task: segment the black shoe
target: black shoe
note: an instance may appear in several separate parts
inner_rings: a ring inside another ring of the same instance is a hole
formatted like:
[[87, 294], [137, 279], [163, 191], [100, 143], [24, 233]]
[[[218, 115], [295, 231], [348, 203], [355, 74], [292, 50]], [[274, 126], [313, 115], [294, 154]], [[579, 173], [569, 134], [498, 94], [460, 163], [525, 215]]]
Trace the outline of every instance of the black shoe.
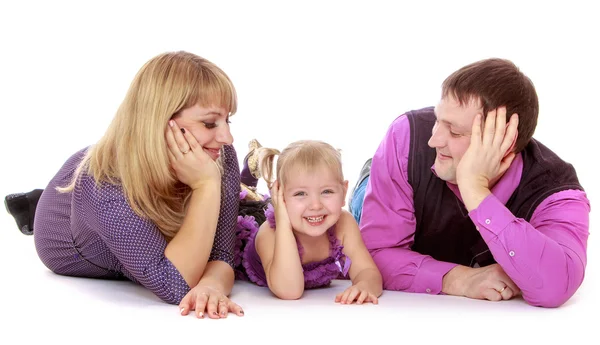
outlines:
[[364, 164], [360, 172], [359, 177], [354, 187], [349, 195], [348, 202], [348, 207], [350, 212], [352, 212], [352, 208], [351, 208], [353, 196], [354, 196], [354, 192], [359, 185], [367, 178], [370, 176], [371, 168], [372, 158], [369, 158]]
[[33, 235], [33, 223], [35, 216], [35, 211], [40, 197], [43, 191], [42, 189], [36, 189], [26, 193], [19, 193], [7, 195], [4, 201], [7, 212], [14, 218], [21, 232], [26, 235]]

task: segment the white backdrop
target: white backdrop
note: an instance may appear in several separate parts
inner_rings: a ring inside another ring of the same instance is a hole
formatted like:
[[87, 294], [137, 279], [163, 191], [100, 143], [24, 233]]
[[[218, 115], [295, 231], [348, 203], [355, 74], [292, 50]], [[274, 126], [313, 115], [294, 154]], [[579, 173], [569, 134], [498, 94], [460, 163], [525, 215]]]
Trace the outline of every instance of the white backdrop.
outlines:
[[[510, 58], [533, 80], [540, 98], [540, 115], [535, 137], [575, 166], [594, 209], [599, 186], [593, 176], [597, 164], [595, 144], [599, 72], [598, 34], [600, 27], [593, 1], [546, 2], [510, 1], [487, 3], [476, 1], [297, 1], [185, 1], [162, 2], [106, 1], [101, 2], [29, 1], [0, 2], [0, 110], [2, 115], [0, 196], [44, 187], [67, 157], [77, 150], [96, 141], [102, 135], [137, 71], [148, 59], [164, 51], [187, 50], [219, 64], [234, 82], [239, 96], [239, 111], [232, 119], [232, 132], [241, 162], [249, 140], [256, 137], [263, 145], [281, 148], [296, 139], [323, 139], [343, 150], [344, 172], [352, 187], [364, 160], [372, 155], [390, 122], [403, 112], [437, 103], [443, 78], [464, 65], [488, 57]], [[0, 280], [0, 343], [14, 335], [23, 343], [46, 340], [68, 343], [138, 340], [151, 342], [213, 339], [226, 342], [243, 342], [249, 337], [262, 342], [275, 339], [279, 342], [313, 340], [325, 342], [396, 337], [387, 341], [444, 341], [473, 343], [478, 340], [495, 343], [596, 338], [599, 330], [591, 324], [592, 313], [597, 314], [599, 246], [594, 227], [597, 216], [592, 212], [587, 277], [575, 297], [560, 309], [548, 310], [528, 306], [521, 300], [493, 303], [450, 297], [385, 292], [379, 306], [338, 306], [329, 301], [346, 284], [338, 281], [332, 289], [313, 292], [293, 303], [278, 301], [264, 291], [242, 283], [235, 286], [233, 297], [245, 307], [246, 317], [217, 322], [178, 317], [176, 307], [163, 304], [145, 290], [131, 284], [56, 277], [39, 262], [31, 238], [20, 234], [8, 213], [0, 214], [0, 262], [5, 263]], [[276, 328], [285, 332], [277, 339], [271, 333]], [[316, 336], [313, 330], [324, 328], [325, 335]]]

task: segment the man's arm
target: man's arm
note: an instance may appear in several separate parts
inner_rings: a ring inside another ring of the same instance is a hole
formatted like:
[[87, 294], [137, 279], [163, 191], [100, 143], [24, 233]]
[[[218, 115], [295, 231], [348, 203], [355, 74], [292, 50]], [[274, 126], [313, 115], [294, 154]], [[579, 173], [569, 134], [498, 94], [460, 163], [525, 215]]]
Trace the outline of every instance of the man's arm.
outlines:
[[382, 275], [384, 289], [437, 294], [442, 291], [442, 278], [450, 270], [457, 264], [438, 261], [429, 256], [419, 254], [410, 249], [414, 241], [416, 222], [414, 213], [413, 192], [407, 177], [408, 154], [410, 143], [410, 127], [407, 117], [402, 115], [393, 122], [373, 157], [370, 176], [365, 195], [360, 226], [363, 239], [376, 264]]
[[574, 294], [583, 281], [587, 260], [586, 251], [589, 232], [589, 219], [590, 205], [585, 193], [581, 191], [567, 190], [552, 195], [542, 202], [535, 211], [529, 223], [522, 219], [515, 217], [494, 195], [489, 195], [477, 208], [470, 212], [470, 216], [490, 249], [495, 259], [521, 290], [524, 298], [529, 304], [546, 307], [560, 306]]
[[471, 141], [457, 168], [457, 181], [463, 200], [471, 218], [487, 244], [496, 260], [503, 270], [522, 291], [524, 299], [532, 305], [552, 307], [561, 305], [573, 295], [582, 282], [586, 263], [586, 251], [589, 226], [589, 202], [583, 192], [571, 190], [556, 193], [547, 198], [537, 207], [529, 223], [514, 216], [490, 191], [490, 186], [507, 171], [515, 156], [512, 150], [517, 135], [518, 115], [513, 113], [506, 127], [506, 109], [502, 107], [489, 112], [483, 128], [481, 115], [476, 116], [473, 123]]

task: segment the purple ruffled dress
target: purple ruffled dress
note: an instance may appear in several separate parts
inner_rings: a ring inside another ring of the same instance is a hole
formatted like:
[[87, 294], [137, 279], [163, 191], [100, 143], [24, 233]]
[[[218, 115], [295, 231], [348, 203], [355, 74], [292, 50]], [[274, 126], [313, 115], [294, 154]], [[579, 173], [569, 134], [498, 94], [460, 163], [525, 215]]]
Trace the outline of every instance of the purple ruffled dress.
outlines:
[[[260, 286], [267, 286], [267, 279], [259, 256], [256, 250], [254, 242], [259, 226], [252, 216], [239, 216], [237, 226], [237, 241], [235, 249], [236, 279], [250, 281]], [[345, 256], [342, 251], [343, 247], [335, 235], [334, 230], [334, 226], [327, 231], [330, 243], [330, 254], [326, 259], [316, 262], [307, 263], [302, 265], [304, 275], [305, 289], [317, 288], [329, 285], [333, 279], [348, 279], [348, 273], [351, 263], [350, 259]], [[275, 219], [273, 206], [270, 203], [265, 211], [266, 218], [272, 228], [275, 229]], [[301, 244], [297, 242], [300, 256], [302, 259], [303, 251]]]

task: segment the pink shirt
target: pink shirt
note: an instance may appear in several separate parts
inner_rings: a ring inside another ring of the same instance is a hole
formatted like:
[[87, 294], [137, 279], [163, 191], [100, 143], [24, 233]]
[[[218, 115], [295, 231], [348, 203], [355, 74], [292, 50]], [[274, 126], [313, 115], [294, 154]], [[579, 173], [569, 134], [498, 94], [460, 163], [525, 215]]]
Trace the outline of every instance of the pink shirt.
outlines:
[[[587, 261], [586, 253], [589, 224], [590, 205], [585, 192], [577, 190], [566, 190], [553, 194], [539, 204], [529, 222], [514, 216], [504, 205], [519, 184], [523, 168], [522, 155], [518, 155], [500, 181], [492, 188], [491, 193], [469, 216], [480, 232], [497, 262], [522, 291], [523, 298], [531, 305], [550, 307], [561, 305], [571, 297], [582, 283]], [[412, 188], [408, 181], [407, 171], [410, 140], [410, 126], [406, 116], [402, 115], [393, 122], [373, 157], [371, 174], [366, 190], [360, 225], [363, 239], [382, 275], [385, 289], [436, 294], [441, 293], [443, 276], [458, 264], [439, 261], [411, 250], [416, 226]], [[462, 200], [457, 184], [446, 183], [448, 187]]]

